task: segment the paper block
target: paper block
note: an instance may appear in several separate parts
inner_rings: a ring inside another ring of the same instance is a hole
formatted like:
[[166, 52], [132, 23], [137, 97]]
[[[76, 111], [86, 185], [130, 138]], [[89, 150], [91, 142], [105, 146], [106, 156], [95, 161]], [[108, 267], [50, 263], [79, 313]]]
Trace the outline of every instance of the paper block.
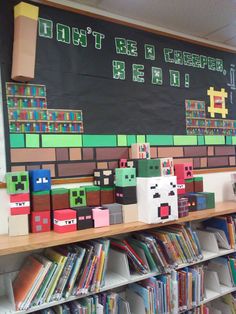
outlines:
[[50, 211], [42, 211], [38, 212], [32, 212], [31, 215], [31, 232], [34, 233], [46, 232], [50, 231], [51, 227], [51, 222]]
[[174, 138], [174, 145], [176, 146], [193, 145], [191, 146], [196, 145], [197, 145], [197, 136], [185, 135], [175, 135]]
[[117, 146], [117, 142], [116, 135], [83, 135], [83, 147], [115, 147]]
[[179, 218], [184, 217], [189, 215], [188, 202], [188, 198], [180, 197], [178, 199], [178, 214]]
[[186, 193], [185, 186], [185, 180], [183, 179], [177, 179], [177, 194], [180, 195], [184, 194]]
[[137, 143], [145, 143], [146, 139], [146, 136], [144, 135], [137, 135]]
[[92, 214], [94, 222], [94, 227], [100, 227], [109, 226], [109, 209], [105, 207], [96, 207], [92, 209]]
[[134, 222], [139, 221], [138, 212], [138, 208], [137, 203], [135, 204], [123, 204], [122, 206], [123, 222], [126, 223]]
[[170, 158], [161, 158], [160, 161], [161, 172], [161, 176], [173, 176], [174, 174], [173, 158], [169, 157]]
[[95, 227], [94, 226], [94, 221], [92, 215], [92, 207], [78, 207], [76, 208], [72, 208], [76, 211], [77, 219], [77, 224], [78, 230], [86, 229]]
[[86, 206], [86, 196], [85, 189], [84, 187], [80, 187], [78, 188], [71, 188], [70, 191], [70, 207], [71, 207]]
[[127, 146], [127, 139], [126, 135], [117, 135], [117, 140], [118, 146]]
[[53, 135], [49, 134], [43, 134], [42, 137], [42, 147], [60, 147], [58, 148], [65, 147], [81, 147], [82, 145], [82, 135], [72, 134], [57, 134]]
[[77, 226], [76, 211], [69, 209], [63, 209], [61, 210], [55, 210], [54, 213], [54, 222], [53, 220], [54, 226], [54, 231], [60, 233], [64, 233], [68, 232], [75, 231], [77, 230]]
[[150, 157], [150, 144], [148, 143], [135, 143], [131, 145], [131, 158], [134, 159], [149, 159]]
[[166, 221], [173, 220], [178, 218], [177, 190], [176, 176], [170, 177], [163, 177], [141, 178], [137, 178], [137, 196], [138, 204], [139, 220], [146, 223], [158, 223]]
[[171, 135], [147, 135], [147, 142], [148, 142], [153, 146], [173, 146], [173, 136]]
[[30, 214], [30, 197], [29, 193], [25, 193], [23, 194], [15, 194], [10, 195], [10, 214], [13, 215], [26, 215]]
[[136, 187], [116, 187], [115, 190], [115, 201], [120, 204], [132, 204], [137, 203], [137, 200]]
[[31, 205], [32, 211], [50, 211], [51, 208], [50, 203], [50, 191], [40, 191], [38, 192], [32, 192], [31, 195]]
[[29, 171], [30, 187], [31, 192], [34, 191], [34, 192], [43, 191], [49, 191], [51, 188], [51, 177], [50, 170], [48, 169], [37, 169], [35, 170], [31, 170]]
[[39, 134], [26, 134], [26, 147], [29, 148], [36, 148], [40, 147], [39, 136]]
[[9, 221], [8, 230], [9, 236], [14, 236], [27, 235], [29, 232], [28, 215], [12, 215], [14, 216], [9, 216]]
[[205, 145], [205, 140], [204, 136], [197, 136], [198, 140], [198, 145]]
[[215, 193], [211, 192], [202, 192], [197, 194], [203, 195], [206, 199], [206, 209], [215, 208]]
[[116, 186], [125, 187], [132, 186], [136, 186], [136, 169], [134, 168], [116, 168], [115, 171], [115, 184]]
[[175, 176], [179, 179], [191, 179], [193, 176], [193, 167], [192, 163], [184, 163], [180, 164], [175, 164], [174, 166], [174, 170]]
[[94, 171], [94, 184], [98, 186], [104, 187], [105, 186], [113, 186], [114, 184], [114, 175], [112, 170], [110, 169], [97, 169], [95, 170]]
[[188, 193], [187, 196], [188, 196], [189, 206], [189, 211], [193, 211], [202, 210], [206, 209], [206, 199], [203, 194], [202, 196], [200, 193]]
[[215, 135], [206, 135], [205, 138], [205, 145], [224, 145], [225, 143], [225, 136]]
[[203, 177], [194, 177], [193, 180], [194, 188], [194, 192], [203, 192]]
[[85, 187], [86, 195], [86, 200], [87, 206], [97, 206], [101, 205], [100, 187], [96, 186], [87, 186]]
[[128, 146], [130, 146], [135, 143], [136, 143], [136, 135], [127, 135], [127, 142]]
[[13, 148], [23, 148], [25, 147], [25, 143], [24, 134], [10, 134], [10, 147]]
[[7, 193], [10, 194], [17, 194], [28, 193], [29, 191], [29, 177], [28, 172], [24, 171], [20, 171], [22, 172], [8, 172], [6, 173], [6, 177]]
[[113, 203], [115, 199], [114, 192], [114, 188], [112, 187], [102, 187], [100, 191], [100, 196], [101, 204], [108, 204]]
[[69, 199], [69, 190], [65, 188], [57, 188], [51, 190], [51, 206], [52, 210], [56, 210], [69, 208], [70, 204]]
[[34, 5], [29, 4], [24, 2], [21, 2], [15, 6], [14, 9], [14, 18], [17, 18], [19, 16], [23, 16], [27, 17], [31, 19], [37, 20], [38, 19], [39, 7]]
[[185, 182], [185, 189], [186, 193], [193, 193], [194, 191], [194, 183], [193, 179], [188, 179], [184, 180]]
[[118, 224], [123, 223], [122, 206], [122, 205], [117, 203], [114, 203], [110, 204], [106, 204], [105, 207], [109, 209], [110, 221], [110, 225], [114, 224]]
[[137, 177], [153, 177], [160, 176], [161, 174], [161, 163], [160, 159], [142, 159], [144, 160], [139, 159], [137, 163], [137, 174], [136, 172]]

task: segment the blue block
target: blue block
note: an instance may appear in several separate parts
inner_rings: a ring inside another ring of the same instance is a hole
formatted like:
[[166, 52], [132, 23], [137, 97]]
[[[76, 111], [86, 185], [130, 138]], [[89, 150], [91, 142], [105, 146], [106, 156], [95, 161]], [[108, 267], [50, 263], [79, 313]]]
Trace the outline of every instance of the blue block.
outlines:
[[38, 169], [36, 170], [30, 170], [29, 172], [30, 186], [30, 190], [31, 192], [46, 191], [51, 189], [51, 177], [50, 170], [48, 169]]
[[206, 205], [206, 197], [203, 195], [195, 193], [189, 193], [189, 195], [194, 196], [196, 199], [196, 210], [203, 210], [207, 208]]

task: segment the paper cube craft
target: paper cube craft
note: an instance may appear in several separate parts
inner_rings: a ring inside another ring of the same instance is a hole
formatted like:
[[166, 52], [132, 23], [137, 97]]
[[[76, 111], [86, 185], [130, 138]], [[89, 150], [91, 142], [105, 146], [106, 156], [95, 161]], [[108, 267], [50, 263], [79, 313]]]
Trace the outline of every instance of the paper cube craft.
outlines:
[[83, 187], [79, 187], [77, 188], [71, 188], [70, 191], [70, 207], [71, 207], [86, 206], [86, 197], [85, 188]]
[[193, 167], [192, 163], [184, 163], [180, 164], [175, 164], [174, 167], [174, 173], [178, 180], [179, 179], [191, 179], [193, 176]]
[[150, 157], [150, 144], [148, 143], [135, 143], [131, 145], [131, 158], [134, 159], [149, 159]]
[[96, 169], [94, 172], [94, 184], [98, 186], [104, 187], [105, 186], [113, 186], [114, 184], [114, 177], [113, 170], [109, 169]]
[[138, 208], [137, 203], [135, 204], [123, 204], [122, 207], [123, 222], [126, 223], [134, 222], [139, 221], [138, 210]]
[[206, 209], [206, 199], [203, 195], [196, 193], [188, 193], [186, 195], [188, 199], [188, 205], [189, 211], [194, 211]]
[[29, 191], [29, 176], [28, 172], [24, 171], [20, 172], [8, 172], [6, 173], [6, 177], [7, 193], [10, 194], [17, 194], [28, 193]]
[[146, 223], [158, 223], [164, 221], [178, 219], [177, 190], [176, 176], [168, 177], [137, 178], [137, 196], [138, 204], [139, 220]]
[[28, 219], [28, 215], [13, 215], [8, 217], [8, 230], [9, 236], [14, 236], [27, 235], [29, 232], [29, 226]]
[[173, 158], [160, 158], [161, 175], [162, 176], [172, 176], [174, 175], [174, 171]]
[[46, 191], [51, 189], [51, 177], [50, 170], [48, 169], [38, 169], [34, 170], [30, 170], [29, 172], [30, 186], [31, 192]]
[[136, 172], [137, 177], [154, 177], [161, 176], [161, 168], [160, 159], [146, 159], [141, 160], [138, 160], [137, 165], [137, 174]]
[[112, 187], [101, 187], [100, 194], [101, 205], [102, 204], [108, 204], [113, 203], [115, 199], [114, 192], [114, 188]]
[[114, 203], [110, 204], [106, 204], [105, 207], [109, 209], [110, 221], [110, 225], [114, 224], [118, 224], [123, 223], [122, 209], [122, 205], [117, 203]]
[[32, 211], [50, 211], [51, 207], [50, 202], [50, 191], [39, 191], [37, 192], [32, 192], [31, 195], [31, 205]]
[[69, 190], [65, 188], [57, 188], [51, 190], [51, 206], [52, 210], [56, 210], [69, 208]]
[[185, 192], [188, 193], [193, 193], [194, 191], [194, 183], [193, 178], [189, 179], [185, 179]]
[[116, 203], [123, 204], [132, 204], [137, 203], [137, 198], [136, 187], [131, 186], [129, 187], [116, 187], [115, 190], [115, 199]]
[[115, 184], [116, 186], [125, 187], [132, 186], [136, 186], [136, 169], [134, 168], [116, 168], [115, 171]]
[[63, 233], [75, 231], [77, 230], [77, 226], [76, 211], [71, 209], [64, 209], [60, 210], [55, 210], [54, 213], [54, 222], [53, 220], [54, 226], [54, 231], [59, 233]]
[[78, 230], [86, 229], [95, 227], [94, 226], [94, 221], [92, 215], [92, 207], [91, 207], [85, 206], [87, 207], [81, 207], [73, 208], [76, 212], [77, 218], [77, 222]]
[[86, 200], [87, 206], [97, 206], [101, 205], [100, 188], [99, 186], [87, 186], [85, 187], [86, 195]]
[[23, 194], [11, 194], [10, 197], [10, 214], [13, 215], [19, 215], [30, 214], [30, 197], [29, 193], [25, 193]]
[[196, 194], [199, 194], [205, 197], [206, 201], [206, 209], [215, 208], [215, 193], [211, 192], [203, 192], [199, 193]]
[[188, 198], [184, 197], [179, 197], [178, 200], [178, 214], [179, 218], [183, 217], [188, 216], [189, 212], [188, 203]]
[[39, 212], [32, 212], [31, 215], [31, 232], [34, 233], [42, 232], [46, 232], [50, 231], [51, 227], [51, 222], [50, 211], [41, 211]]
[[193, 180], [194, 188], [194, 192], [203, 192], [203, 177], [194, 177]]
[[94, 227], [100, 227], [109, 226], [109, 209], [105, 207], [96, 207], [92, 209], [92, 213], [94, 222]]

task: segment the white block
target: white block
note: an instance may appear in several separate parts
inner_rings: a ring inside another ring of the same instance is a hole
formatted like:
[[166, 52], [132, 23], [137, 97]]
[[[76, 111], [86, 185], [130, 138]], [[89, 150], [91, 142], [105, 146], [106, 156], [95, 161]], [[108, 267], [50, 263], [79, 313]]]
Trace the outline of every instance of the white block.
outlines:
[[29, 232], [28, 215], [11, 215], [13, 216], [9, 216], [9, 224], [8, 228], [9, 232], [9, 236], [14, 236], [27, 235]]
[[167, 177], [153, 177], [145, 178], [137, 177], [137, 199], [138, 207], [139, 221], [147, 223], [159, 223], [177, 219], [178, 217], [177, 187], [176, 178], [175, 176], [171, 176]]

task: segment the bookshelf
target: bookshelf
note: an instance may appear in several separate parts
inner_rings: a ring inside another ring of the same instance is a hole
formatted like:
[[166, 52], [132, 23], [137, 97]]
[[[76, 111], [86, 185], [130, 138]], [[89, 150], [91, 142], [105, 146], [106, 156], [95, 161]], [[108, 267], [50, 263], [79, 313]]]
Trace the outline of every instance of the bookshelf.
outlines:
[[[53, 232], [38, 235], [32, 234], [26, 236], [16, 237], [0, 236], [0, 254], [5, 259], [0, 266], [1, 271], [0, 275], [4, 276], [4, 269], [3, 265], [12, 259], [12, 255], [17, 253], [26, 254], [32, 251], [58, 245], [71, 243], [103, 237], [107, 237], [137, 231], [178, 223], [190, 222], [204, 219], [216, 216], [234, 213], [236, 212], [236, 202], [230, 201], [216, 204], [216, 208], [197, 212], [193, 212], [187, 217], [181, 218], [176, 221], [169, 222], [162, 224], [155, 224], [151, 225], [138, 222], [134, 223], [115, 225], [103, 228], [89, 229], [66, 234], [57, 234]], [[132, 274], [124, 267], [121, 260], [122, 267], [118, 270], [114, 271], [113, 267], [116, 256], [112, 256], [110, 261], [111, 267], [109, 267], [106, 275], [105, 286], [99, 290], [102, 292], [116, 288], [124, 287], [129, 284], [140, 281], [159, 274], [158, 272], [150, 272], [144, 275], [136, 274]], [[5, 286], [7, 296], [0, 296], [0, 313], [13, 314], [33, 313], [39, 310], [85, 297], [96, 293], [95, 292], [77, 296], [71, 296], [67, 299], [63, 298], [61, 300], [43, 304], [39, 306], [36, 306], [24, 311], [14, 311], [12, 308], [12, 295], [9, 299], [7, 285]], [[178, 266], [177, 270], [182, 268], [211, 260], [220, 256], [224, 256], [236, 252], [236, 248], [228, 250], [220, 248], [218, 252], [213, 252], [209, 250], [203, 250], [203, 259]], [[217, 292], [212, 289], [207, 289], [205, 299], [200, 303], [202, 305], [229, 293], [236, 291], [236, 287], [231, 287], [221, 286], [221, 291]], [[7, 266], [5, 271], [7, 274]]]

